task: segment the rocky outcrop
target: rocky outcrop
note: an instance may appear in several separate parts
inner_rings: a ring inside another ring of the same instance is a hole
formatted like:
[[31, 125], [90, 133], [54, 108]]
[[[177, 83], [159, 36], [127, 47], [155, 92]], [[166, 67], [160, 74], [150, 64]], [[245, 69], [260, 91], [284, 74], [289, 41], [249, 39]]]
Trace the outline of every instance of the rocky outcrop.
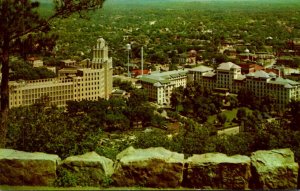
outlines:
[[249, 186], [249, 182], [251, 175], [251, 167], [250, 158], [246, 156], [237, 155], [233, 156], [228, 156], [224, 154], [220, 153], [206, 153], [208, 154], [194, 155], [187, 159], [186, 169], [186, 178], [184, 186], [189, 187], [195, 188], [212, 189], [247, 189]]
[[253, 174], [252, 187], [256, 189], [293, 189], [297, 188], [298, 169], [298, 165], [294, 159], [294, 153], [289, 149], [276, 149], [278, 150], [261, 151], [257, 151], [251, 154], [251, 158], [253, 169]]
[[41, 153], [37, 152], [33, 153], [26, 152], [9, 149], [0, 149], [0, 185], [34, 185], [47, 186], [52, 185], [56, 177], [56, 172], [57, 164], [60, 160], [59, 156], [50, 154]]
[[112, 177], [113, 181], [116, 186], [141, 186], [145, 187], [166, 188], [171, 188], [180, 187], [183, 178], [184, 156], [185, 155], [174, 152], [172, 152], [161, 147], [144, 149], [134, 149], [133, 147], [129, 147], [119, 154], [117, 156], [117, 160], [115, 170], [115, 172]]
[[11, 149], [0, 149], [0, 185], [20, 185], [43, 186], [51, 186], [55, 183], [56, 186], [110, 186], [133, 187], [172, 188], [187, 187], [201, 189], [297, 189], [299, 167], [294, 158], [294, 153], [289, 149], [281, 149], [265, 151], [257, 151], [252, 153], [251, 157], [244, 156], [240, 155], [230, 156], [220, 153], [210, 153], [193, 156], [185, 160], [183, 154], [172, 152], [161, 147], [144, 149], [136, 149], [129, 147], [117, 155], [117, 160], [114, 162], [107, 158], [100, 156], [95, 152], [91, 152], [81, 155], [68, 157], [62, 163], [60, 158], [56, 155], [41, 153], [33, 153], [13, 150]]
[[59, 168], [59, 171], [65, 170], [70, 176], [75, 177], [76, 181], [75, 179], [77, 185], [88, 186], [96, 186], [104, 184], [104, 182], [108, 180], [112, 174], [113, 172], [113, 162], [112, 160], [99, 155], [95, 152], [89, 152], [82, 155], [74, 156], [69, 157], [64, 160], [63, 161]]

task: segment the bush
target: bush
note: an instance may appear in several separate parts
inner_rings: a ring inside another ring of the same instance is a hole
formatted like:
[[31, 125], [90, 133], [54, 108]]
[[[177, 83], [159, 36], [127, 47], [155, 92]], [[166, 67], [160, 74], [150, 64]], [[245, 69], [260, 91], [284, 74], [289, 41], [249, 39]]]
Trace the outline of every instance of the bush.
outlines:
[[71, 173], [67, 170], [63, 169], [58, 169], [57, 172], [57, 178], [54, 183], [55, 186], [64, 187], [73, 187], [77, 186], [78, 182], [78, 180], [77, 176]]

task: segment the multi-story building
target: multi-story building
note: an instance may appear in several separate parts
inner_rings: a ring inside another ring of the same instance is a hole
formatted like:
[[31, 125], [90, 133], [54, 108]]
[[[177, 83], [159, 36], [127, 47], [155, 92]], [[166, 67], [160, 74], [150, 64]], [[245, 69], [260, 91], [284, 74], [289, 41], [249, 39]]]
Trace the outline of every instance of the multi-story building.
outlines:
[[241, 74], [241, 67], [235, 64], [230, 62], [226, 62], [219, 65], [219, 66], [215, 71], [211, 68], [207, 67], [198, 68], [189, 71], [189, 81], [198, 81], [202, 88], [213, 90], [223, 88], [229, 90], [227, 91], [233, 93], [237, 94], [242, 87], [253, 92], [254, 96], [260, 100], [264, 97], [270, 95], [274, 96], [276, 103], [278, 107], [283, 108], [293, 99], [300, 100], [300, 83], [287, 79], [278, 76], [274, 73], [267, 73], [262, 70], [255, 71], [255, 72], [244, 75]]
[[58, 71], [58, 78], [27, 81], [22, 80], [9, 82], [9, 91], [10, 89], [9, 104], [9, 108], [21, 106], [31, 105], [41, 101], [47, 101], [51, 105], [64, 106], [66, 105], [66, 101], [71, 100], [79, 101], [84, 100], [96, 100], [100, 98], [108, 98], [112, 91], [112, 58], [108, 56], [108, 46], [103, 38], [99, 38], [96, 44], [93, 48], [93, 59], [91, 60], [87, 59], [78, 64], [73, 63]]
[[158, 72], [153, 72], [149, 75], [143, 75], [143, 76], [139, 78], [140, 82], [141, 83], [143, 88], [147, 90], [148, 94], [150, 100], [155, 101], [156, 101], [157, 104], [162, 105], [169, 105], [170, 103], [170, 99], [172, 92], [174, 88], [182, 86], [182, 87], [186, 87], [187, 79], [187, 74], [188, 70], [174, 70], [176, 71]]

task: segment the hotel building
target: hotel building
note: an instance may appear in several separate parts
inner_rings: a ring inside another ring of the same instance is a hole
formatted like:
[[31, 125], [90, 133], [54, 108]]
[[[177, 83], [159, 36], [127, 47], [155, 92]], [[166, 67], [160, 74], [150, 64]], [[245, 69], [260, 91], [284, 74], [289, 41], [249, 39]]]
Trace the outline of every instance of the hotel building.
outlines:
[[252, 92], [256, 98], [260, 100], [264, 97], [268, 95], [274, 96], [276, 104], [279, 108], [285, 108], [292, 99], [299, 100], [300, 98], [300, 83], [287, 79], [282, 78], [271, 72], [267, 73], [262, 70], [255, 71], [255, 72], [244, 75], [241, 74], [241, 67], [235, 64], [230, 62], [226, 62], [219, 65], [219, 66], [215, 71], [211, 68], [205, 66], [201, 66], [190, 70], [188, 76], [188, 81], [196, 81], [200, 84], [202, 88], [207, 89], [213, 90], [220, 89], [225, 89], [231, 93], [237, 94], [242, 87]]
[[64, 68], [58, 71], [58, 77], [56, 78], [27, 81], [22, 80], [9, 82], [9, 107], [28, 106], [43, 101], [47, 101], [49, 105], [65, 106], [68, 100], [80, 101], [83, 100], [97, 100], [100, 98], [109, 98], [112, 91], [112, 76], [113, 72], [112, 63], [112, 58], [108, 56], [108, 46], [103, 38], [99, 38], [93, 48], [93, 60], [88, 59], [84, 60], [78, 64], [74, 64], [68, 65]]
[[169, 105], [170, 103], [170, 99], [172, 92], [173, 89], [182, 86], [182, 87], [186, 87], [187, 81], [187, 74], [188, 70], [174, 70], [176, 71], [158, 72], [153, 72], [149, 75], [143, 75], [143, 76], [139, 78], [139, 80], [143, 88], [147, 90], [148, 94], [150, 100], [155, 101], [157, 104], [162, 105]]

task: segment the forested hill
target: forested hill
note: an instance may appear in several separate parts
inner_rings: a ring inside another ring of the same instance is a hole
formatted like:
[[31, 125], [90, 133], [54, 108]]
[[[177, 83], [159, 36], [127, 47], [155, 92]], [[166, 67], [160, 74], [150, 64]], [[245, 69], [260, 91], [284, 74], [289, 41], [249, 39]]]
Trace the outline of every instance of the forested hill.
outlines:
[[[175, 2], [212, 2], [253, 2], [268, 3], [272, 4], [273, 3], [293, 3], [300, 2], [297, 0], [260, 0], [129, 0], [106, 0], [107, 3], [119, 3], [126, 4], [143, 3], [158, 3]], [[39, 1], [44, 1], [46, 2], [48, 0], [41, 0]]]
[[104, 3], [104, 8], [107, 6], [121, 7], [125, 6], [129, 6], [132, 8], [138, 6], [145, 5], [153, 7], [153, 6], [167, 8], [167, 7], [174, 8], [173, 6], [184, 6], [185, 4], [190, 5], [188, 4], [194, 3], [197, 5], [202, 4], [209, 5], [213, 5], [218, 7], [222, 6], [226, 7], [231, 6], [237, 7], [241, 6], [245, 6], [248, 8], [249, 5], [254, 7], [261, 6], [266, 6], [268, 7], [273, 5], [276, 6], [292, 6], [299, 5], [300, 1], [298, 0], [244, 0], [106, 0], [105, 5]]
[[[162, 7], [174, 7], [171, 5], [181, 5], [193, 3], [201, 4], [203, 3], [206, 5], [212, 4], [214, 5], [229, 6], [233, 5], [238, 6], [248, 5], [257, 6], [257, 4], [264, 5], [264, 6], [281, 5], [292, 6], [296, 4], [300, 4], [300, 0], [246, 0], [105, 0], [104, 7], [104, 8], [107, 6], [111, 8], [111, 6], [116, 7], [130, 6], [134, 7], [138, 6], [139, 7], [142, 5], [148, 5]], [[54, 2], [51, 0], [36, 0], [40, 2], [43, 7], [45, 6], [48, 7]]]

